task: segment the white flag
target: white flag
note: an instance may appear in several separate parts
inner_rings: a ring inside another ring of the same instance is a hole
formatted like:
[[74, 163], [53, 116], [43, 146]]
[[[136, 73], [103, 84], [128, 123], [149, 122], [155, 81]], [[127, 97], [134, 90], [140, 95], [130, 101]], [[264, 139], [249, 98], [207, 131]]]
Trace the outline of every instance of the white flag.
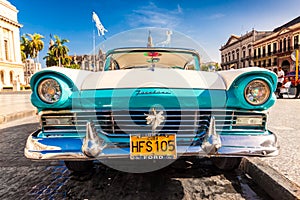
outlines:
[[94, 12], [92, 12], [92, 18], [95, 23], [96, 27], [98, 31], [98, 36], [102, 35], [103, 37], [105, 33], [103, 32], [108, 32], [104, 27], [100, 21], [100, 20], [96, 13]]

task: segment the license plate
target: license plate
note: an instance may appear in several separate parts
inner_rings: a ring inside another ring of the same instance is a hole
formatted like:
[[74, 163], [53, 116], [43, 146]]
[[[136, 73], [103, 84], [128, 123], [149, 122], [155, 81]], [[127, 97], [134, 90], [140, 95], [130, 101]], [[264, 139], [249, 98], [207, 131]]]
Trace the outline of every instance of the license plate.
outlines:
[[176, 150], [176, 137], [175, 133], [170, 135], [150, 136], [145, 136], [131, 135], [130, 140], [130, 159], [136, 160], [139, 159], [144, 159], [142, 160], [151, 159], [176, 159], [177, 155]]

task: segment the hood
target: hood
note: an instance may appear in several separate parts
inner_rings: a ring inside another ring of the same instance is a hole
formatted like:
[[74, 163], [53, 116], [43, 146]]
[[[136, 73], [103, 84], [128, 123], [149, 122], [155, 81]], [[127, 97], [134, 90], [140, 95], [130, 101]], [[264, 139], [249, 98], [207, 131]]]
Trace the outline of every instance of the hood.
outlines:
[[150, 68], [143, 68], [141, 69], [119, 70], [113, 71], [99, 72], [93, 73], [86, 77], [81, 87], [81, 90], [106, 89], [131, 88], [171, 88], [190, 89], [194, 88], [201, 89], [224, 90], [227, 88], [221, 76], [216, 73], [200, 71], [193, 71], [176, 69]]

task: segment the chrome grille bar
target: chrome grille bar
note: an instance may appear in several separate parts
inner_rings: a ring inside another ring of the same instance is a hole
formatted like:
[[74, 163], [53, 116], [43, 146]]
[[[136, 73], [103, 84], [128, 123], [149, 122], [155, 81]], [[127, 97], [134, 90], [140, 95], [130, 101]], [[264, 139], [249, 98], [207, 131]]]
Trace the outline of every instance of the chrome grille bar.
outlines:
[[[114, 134], [121, 134], [142, 133], [151, 131], [151, 126], [146, 124], [146, 114], [150, 113], [148, 109], [142, 110], [141, 108], [136, 110], [115, 110], [111, 111], [105, 110], [95, 110], [59, 111], [53, 113], [49, 111], [41, 113], [41, 119], [42, 127], [44, 132], [53, 132], [57, 131], [72, 132], [75, 130], [79, 131], [84, 130], [87, 122], [92, 120], [95, 123], [96, 129], [109, 135]], [[237, 132], [241, 131], [260, 132], [264, 131], [267, 118], [265, 112], [249, 111], [223, 110], [164, 110], [163, 115], [166, 118], [164, 123], [158, 126], [157, 130], [162, 133], [194, 134], [208, 129], [210, 117], [214, 116], [216, 124], [216, 132], [222, 132], [229, 133], [233, 131]], [[237, 117], [242, 117], [245, 116], [262, 117], [262, 126], [254, 126], [246, 128], [234, 126], [236, 122]], [[61, 124], [58, 122], [68, 122], [68, 124]]]

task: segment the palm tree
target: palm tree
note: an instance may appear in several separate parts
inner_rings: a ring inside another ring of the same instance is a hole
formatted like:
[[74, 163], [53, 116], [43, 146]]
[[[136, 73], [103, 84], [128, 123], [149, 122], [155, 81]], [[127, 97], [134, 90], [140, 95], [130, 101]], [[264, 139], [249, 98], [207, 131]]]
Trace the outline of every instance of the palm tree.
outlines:
[[47, 53], [47, 55], [42, 59], [46, 59], [46, 66], [48, 67], [52, 66], [56, 66], [58, 62], [58, 60], [54, 55], [53, 51], [49, 50]]
[[58, 65], [61, 67], [62, 64], [66, 64], [65, 63], [64, 61], [68, 61], [68, 54], [69, 50], [67, 46], [63, 45], [68, 42], [70, 41], [66, 39], [61, 39], [56, 35], [54, 35], [55, 40], [53, 45], [49, 48], [49, 51], [52, 51], [53, 55], [58, 59]]
[[30, 34], [26, 34], [29, 38], [28, 46], [29, 48], [29, 54], [31, 58], [37, 58], [38, 60], [38, 55], [39, 51], [41, 51], [44, 47], [44, 42], [41, 40], [45, 37], [37, 33], [32, 34], [34, 35]]
[[22, 35], [21, 38], [21, 45], [20, 43], [21, 54], [22, 62], [26, 62], [25, 61], [29, 56], [30, 55], [29, 51], [29, 47], [28, 43], [29, 43], [28, 37], [27, 39], [25, 35]]

